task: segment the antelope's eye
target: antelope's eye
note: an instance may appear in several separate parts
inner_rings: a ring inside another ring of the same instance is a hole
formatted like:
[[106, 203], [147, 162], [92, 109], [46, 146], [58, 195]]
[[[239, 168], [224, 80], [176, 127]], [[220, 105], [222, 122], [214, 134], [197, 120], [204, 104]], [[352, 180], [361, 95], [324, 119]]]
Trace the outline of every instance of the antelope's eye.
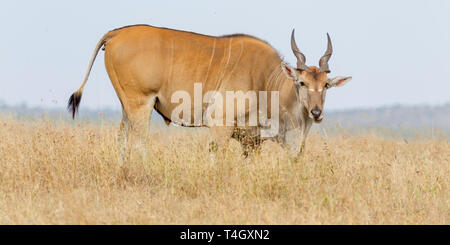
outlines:
[[300, 82], [300, 86], [305, 86], [305, 83], [304, 82]]
[[330, 84], [328, 82], [325, 84], [325, 88], [327, 88], [327, 90], [330, 86]]

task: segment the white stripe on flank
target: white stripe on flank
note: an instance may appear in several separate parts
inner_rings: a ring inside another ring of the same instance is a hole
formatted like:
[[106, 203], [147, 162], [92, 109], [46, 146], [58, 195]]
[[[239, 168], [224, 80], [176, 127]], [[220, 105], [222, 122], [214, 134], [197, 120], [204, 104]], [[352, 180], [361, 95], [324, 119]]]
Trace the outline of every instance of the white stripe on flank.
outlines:
[[173, 70], [174, 53], [174, 42], [172, 38], [171, 43], [171, 51], [170, 60], [169, 71], [168, 80], [171, 81]]
[[216, 89], [217, 91], [220, 86], [221, 88], [221, 84], [226, 72], [229, 62], [231, 56], [232, 40], [234, 38], [230, 38], [229, 45], [228, 56], [227, 61], [223, 70], [223, 72], [217, 83], [215, 91]]
[[232, 46], [231, 48], [232, 40], [234, 38], [230, 38], [229, 45], [229, 52], [227, 61], [225, 66], [225, 70], [227, 68], [230, 60], [231, 54], [231, 50]]
[[243, 42], [241, 42], [240, 53], [238, 57], [233, 66], [228, 75], [231, 76], [231, 75], [238, 64], [240, 60], [241, 56], [243, 52]]
[[213, 59], [215, 53], [216, 39], [214, 39], [214, 43], [212, 52], [210, 60], [207, 71], [205, 81], [205, 84], [208, 78], [209, 72]]

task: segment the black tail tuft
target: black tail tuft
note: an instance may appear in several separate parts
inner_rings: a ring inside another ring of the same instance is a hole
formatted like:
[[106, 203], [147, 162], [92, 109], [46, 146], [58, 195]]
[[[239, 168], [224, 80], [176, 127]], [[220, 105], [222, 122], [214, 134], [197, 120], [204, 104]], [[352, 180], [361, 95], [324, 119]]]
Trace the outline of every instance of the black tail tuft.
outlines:
[[68, 103], [68, 110], [72, 112], [72, 116], [74, 120], [75, 115], [78, 110], [79, 105], [81, 100], [82, 93], [77, 91], [78, 92], [74, 92], [70, 97]]

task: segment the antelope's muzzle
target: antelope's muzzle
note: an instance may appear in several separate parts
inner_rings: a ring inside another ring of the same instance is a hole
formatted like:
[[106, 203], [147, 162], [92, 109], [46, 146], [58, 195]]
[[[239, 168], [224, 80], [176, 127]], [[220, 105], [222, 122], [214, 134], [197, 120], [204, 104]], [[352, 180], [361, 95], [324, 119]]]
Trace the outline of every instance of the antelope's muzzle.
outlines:
[[317, 106], [315, 107], [311, 110], [311, 114], [314, 118], [315, 120], [319, 120], [322, 113], [322, 112]]

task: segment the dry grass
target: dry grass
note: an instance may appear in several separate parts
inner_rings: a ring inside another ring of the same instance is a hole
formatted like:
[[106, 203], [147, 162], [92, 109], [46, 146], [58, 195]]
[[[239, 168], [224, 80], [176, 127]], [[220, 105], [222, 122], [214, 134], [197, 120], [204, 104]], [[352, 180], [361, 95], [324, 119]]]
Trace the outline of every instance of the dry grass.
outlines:
[[154, 131], [147, 161], [134, 160], [121, 169], [115, 139], [116, 125], [97, 126], [85, 123], [75, 126], [65, 123], [54, 123], [47, 121], [26, 122], [0, 116], [0, 224], [7, 224], [449, 224], [449, 204], [450, 144], [446, 139], [425, 139], [408, 142], [374, 135], [355, 136], [343, 135], [325, 139], [323, 135], [316, 133], [309, 136], [305, 158], [294, 163], [284, 151], [275, 144], [265, 143], [260, 154], [247, 159], [242, 158], [239, 144], [233, 142], [225, 154], [218, 156], [215, 163], [210, 163], [206, 141], [208, 137], [204, 131], [175, 131], [164, 130]]

